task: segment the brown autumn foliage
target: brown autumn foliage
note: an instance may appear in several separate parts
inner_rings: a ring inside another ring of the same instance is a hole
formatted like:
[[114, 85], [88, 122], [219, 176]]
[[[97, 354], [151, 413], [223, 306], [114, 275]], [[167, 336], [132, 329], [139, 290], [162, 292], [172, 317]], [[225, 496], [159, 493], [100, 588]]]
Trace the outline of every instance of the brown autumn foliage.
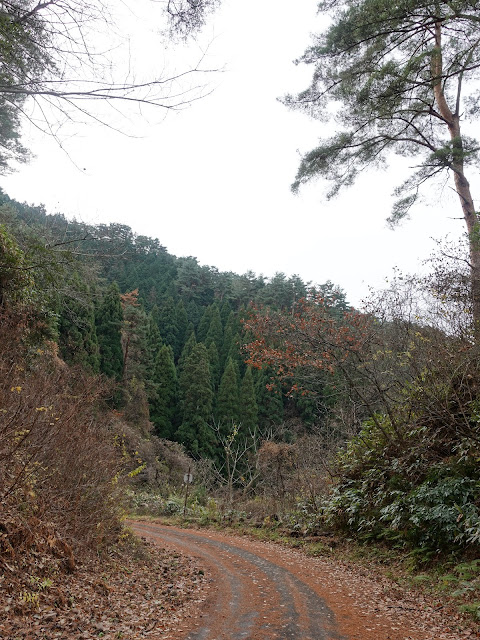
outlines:
[[[326, 300], [319, 295], [311, 299], [300, 299], [290, 313], [267, 308], [261, 309], [251, 308], [243, 323], [248, 341], [244, 347], [248, 357], [247, 363], [256, 368], [272, 367], [280, 378], [287, 379], [299, 370], [322, 372], [332, 375], [358, 354], [362, 349], [372, 321], [370, 316], [352, 311], [347, 311], [340, 317], [334, 313]], [[298, 391], [297, 385], [293, 385], [291, 392]]]
[[[458, 415], [470, 416], [472, 403], [478, 395], [478, 346], [472, 336], [470, 292], [456, 255], [449, 261], [442, 255], [432, 262], [432, 274], [407, 277], [399, 274], [385, 291], [377, 293], [365, 302], [363, 312], [348, 311], [339, 317], [322, 298], [300, 300], [291, 313], [267, 309], [252, 309], [244, 324], [249, 341], [244, 347], [251, 365], [258, 368], [270, 367], [288, 388], [291, 395], [308, 395], [313, 398], [327, 388], [330, 400], [327, 418], [321, 429], [321, 436], [326, 441], [329, 429], [333, 433], [332, 448], [358, 433], [366, 419], [373, 420], [381, 432], [383, 428], [377, 418], [379, 414], [388, 416], [394, 432], [399, 436], [407, 399], [410, 413], [421, 417], [422, 421], [436, 421], [440, 425], [455, 424], [454, 430], [459, 430]], [[468, 417], [461, 426], [467, 436], [472, 436]], [[411, 426], [411, 421], [407, 415], [406, 424]], [[444, 391], [452, 389], [452, 397]], [[460, 410], [452, 411], [458, 405]]]
[[269, 489], [269, 493], [274, 495], [283, 504], [288, 494], [293, 492], [291, 486], [293, 473], [296, 467], [297, 450], [294, 444], [282, 443], [278, 443], [271, 441], [266, 441], [262, 445], [258, 453], [258, 466], [262, 473], [264, 488]]
[[108, 381], [101, 377], [91, 377], [79, 368], [70, 368], [57, 356], [55, 343], [42, 344], [37, 337], [44, 333], [34, 313], [6, 311], [0, 308], [0, 524], [0, 638], [28, 639], [58, 637], [148, 637], [154, 629], [169, 630], [193, 608], [204, 583], [203, 573], [191, 558], [179, 558], [165, 550], [150, 548], [132, 538], [120, 524], [126, 482], [138, 482], [143, 474], [147, 482], [165, 483], [172, 465], [185, 457], [174, 443], [142, 439], [141, 432], [147, 421], [140, 406], [131, 415], [109, 410], [104, 401], [111, 393]]
[[61, 558], [68, 570], [74, 570], [76, 556], [106, 544], [117, 536], [119, 529], [120, 488], [115, 479], [120, 470], [120, 462], [114, 446], [115, 436], [108, 428], [108, 413], [99, 409], [105, 390], [102, 380], [87, 375], [78, 368], [70, 368], [57, 357], [54, 344], [41, 349], [28, 347], [28, 333], [32, 330], [31, 321], [25, 311], [15, 313], [2, 310], [0, 316], [1, 333], [0, 340], [0, 566], [12, 572], [28, 563], [35, 555], [48, 553]]

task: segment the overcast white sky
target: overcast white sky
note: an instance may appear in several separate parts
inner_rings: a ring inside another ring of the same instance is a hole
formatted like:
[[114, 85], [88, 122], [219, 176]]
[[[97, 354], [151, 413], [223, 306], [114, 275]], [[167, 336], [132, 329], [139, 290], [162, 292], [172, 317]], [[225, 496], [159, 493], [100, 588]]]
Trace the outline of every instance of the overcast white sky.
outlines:
[[189, 56], [197, 60], [203, 47], [210, 43], [204, 67], [226, 67], [223, 73], [207, 77], [213, 92], [187, 109], [176, 112], [150, 114], [147, 121], [131, 113], [128, 129], [139, 137], [131, 138], [98, 127], [78, 128], [73, 137], [64, 138], [65, 146], [79, 170], [53, 141], [26, 126], [25, 139], [37, 158], [1, 180], [2, 187], [13, 198], [35, 204], [44, 203], [50, 213], [58, 211], [88, 222], [120, 222], [130, 225], [135, 232], [157, 238], [173, 255], [195, 255], [201, 263], [240, 273], [249, 269], [271, 277], [276, 271], [300, 275], [304, 280], [321, 283], [329, 279], [343, 288], [351, 302], [357, 305], [369, 286], [382, 286], [394, 266], [412, 272], [433, 248], [432, 237], [457, 236], [464, 231], [456, 198], [449, 188], [430, 193], [430, 206], [415, 210], [412, 220], [394, 232], [386, 229], [393, 187], [401, 181], [402, 167], [400, 163], [388, 171], [364, 176], [354, 187], [332, 202], [325, 202], [325, 184], [312, 184], [295, 197], [289, 192], [299, 161], [299, 151], [308, 151], [320, 136], [330, 133], [319, 123], [289, 111], [276, 100], [285, 93], [304, 89], [311, 71], [292, 64], [309, 43], [309, 34], [322, 27], [314, 0], [228, 0], [210, 21], [199, 44], [190, 45], [188, 51], [154, 50], [155, 34], [146, 31], [152, 20], [138, 12], [144, 23], [132, 21], [134, 57], [142, 66], [170, 64], [178, 69]]

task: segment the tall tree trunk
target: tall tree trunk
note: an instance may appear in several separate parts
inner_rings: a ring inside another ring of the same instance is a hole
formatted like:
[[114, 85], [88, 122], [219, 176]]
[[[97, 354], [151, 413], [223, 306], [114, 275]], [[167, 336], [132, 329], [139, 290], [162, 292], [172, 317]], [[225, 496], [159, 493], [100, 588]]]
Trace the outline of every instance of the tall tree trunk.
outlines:
[[474, 334], [477, 339], [480, 339], [480, 228], [479, 219], [474, 206], [469, 184], [463, 173], [454, 169], [455, 172], [454, 176], [456, 191], [459, 196], [468, 232], [471, 276], [471, 298], [474, 327]]
[[480, 221], [474, 205], [469, 183], [464, 174], [464, 150], [460, 124], [460, 117], [459, 110], [460, 106], [461, 76], [459, 78], [456, 109], [452, 111], [447, 102], [443, 87], [443, 72], [442, 49], [442, 21], [437, 21], [435, 28], [435, 49], [432, 55], [432, 71], [434, 95], [440, 114], [447, 125], [452, 143], [453, 158], [450, 167], [454, 174], [454, 182], [456, 191], [459, 197], [468, 233], [471, 276], [471, 296], [474, 336], [480, 343]]

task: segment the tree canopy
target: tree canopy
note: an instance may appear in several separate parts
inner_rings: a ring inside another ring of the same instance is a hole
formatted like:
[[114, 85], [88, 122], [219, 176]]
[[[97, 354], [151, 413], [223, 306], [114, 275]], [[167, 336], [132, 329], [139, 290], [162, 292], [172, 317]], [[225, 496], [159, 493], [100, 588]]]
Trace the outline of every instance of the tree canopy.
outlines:
[[393, 3], [386, 0], [364, 0], [357, 2], [346, 0], [327, 0], [319, 5], [320, 11], [330, 11], [333, 17], [332, 25], [323, 33], [317, 36], [300, 61], [314, 66], [312, 84], [297, 96], [286, 96], [285, 103], [325, 122], [335, 117], [337, 129], [332, 136], [321, 139], [317, 147], [303, 156], [293, 187], [294, 191], [317, 175], [333, 181], [329, 196], [335, 195], [342, 187], [350, 185], [365, 168], [385, 164], [391, 152], [418, 159], [413, 174], [394, 192], [397, 197], [390, 219], [394, 223], [406, 216], [418, 197], [420, 188], [425, 181], [446, 171], [452, 175], [470, 237], [470, 255], [472, 270], [474, 317], [480, 319], [480, 255], [476, 241], [478, 220], [465, 169], [478, 159], [478, 142], [465, 135], [460, 125], [476, 116], [480, 107], [480, 94], [476, 81], [480, 65], [480, 3], [474, 1], [434, 2], [423, 0], [408, 0]]
[[336, 13], [333, 25], [316, 39], [300, 60], [315, 67], [312, 83], [309, 88], [295, 97], [287, 96], [286, 102], [293, 107], [303, 109], [318, 119], [327, 120], [333, 112], [325, 106], [336, 100], [339, 106], [336, 116], [338, 131], [303, 158], [294, 186], [295, 189], [314, 176], [321, 175], [334, 181], [332, 193], [351, 183], [363, 168], [383, 162], [388, 152], [423, 156], [422, 163], [414, 177], [401, 188], [412, 193], [397, 205], [393, 213], [397, 219], [405, 215], [417, 194], [417, 188], [426, 178], [446, 169], [461, 172], [460, 163], [471, 162], [476, 157], [477, 145], [467, 138], [458, 139], [460, 118], [476, 115], [480, 94], [472, 88], [465, 100], [465, 80], [477, 76], [480, 60], [478, 26], [480, 22], [479, 3], [463, 2], [420, 2], [416, 0], [393, 4], [384, 0], [365, 0], [361, 2], [340, 2], [322, 3], [319, 9], [334, 8]]
[[[70, 120], [89, 120], [113, 126], [112, 119], [92, 107], [93, 102], [101, 101], [109, 105], [111, 117], [118, 111], [117, 102], [170, 109], [187, 104], [204, 94], [203, 83], [194, 82], [190, 86], [180, 85], [187, 75], [199, 73], [201, 61], [182, 71], [166, 75], [164, 71], [151, 71], [149, 76], [134, 68], [129, 35], [123, 33], [121, 11], [128, 11], [130, 25], [133, 12], [128, 3], [110, 4], [106, 1], [95, 2], [88, 0], [49, 0], [45, 2], [34, 0], [0, 0], [0, 172], [5, 172], [16, 161], [28, 159], [28, 153], [20, 141], [21, 123], [26, 116], [34, 126], [57, 138], [61, 125]], [[184, 38], [199, 29], [203, 24], [206, 15], [217, 3], [213, 0], [192, 1], [188, 0], [169, 1], [156, 7], [152, 3], [151, 11], [157, 11], [158, 31], [169, 24], [171, 37], [178, 33]]]

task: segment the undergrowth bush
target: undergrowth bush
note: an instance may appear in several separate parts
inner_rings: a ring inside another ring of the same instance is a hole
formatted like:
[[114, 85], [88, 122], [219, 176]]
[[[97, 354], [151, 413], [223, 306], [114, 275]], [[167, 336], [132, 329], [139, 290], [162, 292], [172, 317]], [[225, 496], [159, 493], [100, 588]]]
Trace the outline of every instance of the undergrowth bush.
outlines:
[[352, 439], [337, 458], [338, 483], [324, 504], [323, 512], [327, 523], [345, 531], [353, 532], [364, 540], [375, 539], [387, 541], [397, 546], [411, 549], [418, 548], [433, 552], [464, 548], [479, 541], [480, 521], [480, 469], [478, 465], [478, 448], [474, 422], [470, 424], [471, 434], [466, 434], [467, 422], [462, 412], [461, 425], [464, 436], [460, 442], [458, 438], [459, 424], [455, 429], [439, 419], [439, 423], [427, 420], [432, 416], [418, 415], [408, 423], [397, 418], [401, 429], [394, 430], [388, 417], [378, 416], [366, 422], [358, 435]]
[[468, 274], [462, 271], [463, 255], [448, 262], [444, 253], [432, 260], [433, 270], [429, 275], [397, 278], [386, 291], [373, 298], [367, 309], [373, 319], [351, 376], [352, 390], [349, 400], [362, 406], [364, 414], [356, 433], [336, 456], [332, 471], [336, 481], [331, 494], [324, 502], [322, 511], [329, 525], [365, 540], [381, 540], [426, 560], [441, 552], [463, 552], [480, 542], [480, 353], [471, 313], [471, 294]]
[[70, 368], [57, 357], [54, 344], [32, 350], [25, 339], [29, 319], [22, 313], [8, 315], [4, 312], [0, 318], [2, 329], [0, 340], [0, 560], [19, 561], [30, 551], [52, 552], [63, 557], [68, 567], [73, 568], [75, 554], [107, 545], [119, 535], [122, 503], [121, 462], [113, 445], [114, 435], [109, 426], [109, 415], [101, 403], [105, 390], [102, 380], [86, 375], [80, 368]]

